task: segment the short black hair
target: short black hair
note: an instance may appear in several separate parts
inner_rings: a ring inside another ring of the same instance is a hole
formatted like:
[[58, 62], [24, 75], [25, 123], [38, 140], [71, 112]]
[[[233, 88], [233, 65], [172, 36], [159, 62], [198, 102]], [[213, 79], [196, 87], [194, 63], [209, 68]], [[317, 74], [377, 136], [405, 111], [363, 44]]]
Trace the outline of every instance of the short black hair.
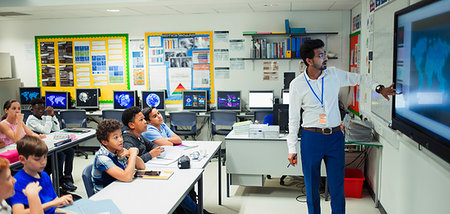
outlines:
[[314, 50], [315, 49], [324, 47], [324, 43], [323, 41], [319, 39], [314, 39], [316, 40], [306, 40], [303, 44], [300, 49], [300, 55], [303, 60], [304, 64], [308, 66], [308, 64], [306, 60], [307, 58], [312, 59], [313, 59], [315, 55]]
[[125, 110], [124, 111], [122, 115], [122, 123], [129, 128], [130, 128], [128, 124], [130, 122], [134, 119], [135, 115], [139, 114], [141, 111], [141, 109], [139, 107], [133, 106], [131, 107], [130, 107]]
[[150, 113], [154, 110], [152, 109], [156, 109], [156, 107], [152, 107], [154, 106], [150, 107], [147, 107], [142, 110], [143, 115], [144, 113], [144, 118], [146, 121], [150, 121]]
[[39, 104], [44, 104], [45, 106], [45, 102], [44, 99], [40, 98], [35, 98], [31, 100], [31, 106], [33, 106]]
[[41, 157], [48, 154], [48, 148], [44, 141], [39, 138], [34, 136], [26, 135], [16, 143], [17, 145], [17, 150], [19, 155], [23, 155], [26, 159], [27, 158], [32, 155], [36, 156], [37, 157]]
[[113, 132], [121, 129], [122, 125], [119, 121], [112, 119], [105, 119], [98, 124], [96, 132], [96, 136], [99, 142], [102, 143], [101, 141], [103, 140], [108, 141], [109, 135]]

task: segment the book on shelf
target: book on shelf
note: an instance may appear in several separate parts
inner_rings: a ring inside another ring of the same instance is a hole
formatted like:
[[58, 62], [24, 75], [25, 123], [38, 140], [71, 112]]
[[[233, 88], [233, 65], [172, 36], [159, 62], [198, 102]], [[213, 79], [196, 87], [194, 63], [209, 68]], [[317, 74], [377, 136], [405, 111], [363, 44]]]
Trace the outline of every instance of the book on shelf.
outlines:
[[169, 171], [165, 170], [161, 171], [153, 170], [137, 170], [135, 173], [134, 177], [136, 178], [155, 179], [167, 180], [168, 179], [174, 174], [174, 171]]

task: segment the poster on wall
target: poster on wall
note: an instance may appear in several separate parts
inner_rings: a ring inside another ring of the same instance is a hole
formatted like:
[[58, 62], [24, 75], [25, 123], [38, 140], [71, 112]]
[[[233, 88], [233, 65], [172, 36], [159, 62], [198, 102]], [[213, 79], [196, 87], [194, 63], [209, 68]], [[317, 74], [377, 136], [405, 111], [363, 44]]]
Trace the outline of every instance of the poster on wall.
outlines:
[[75, 99], [75, 88], [84, 88], [99, 87], [101, 92], [100, 102], [112, 102], [114, 90], [129, 90], [128, 47], [128, 34], [99, 34], [97, 35], [68, 35], [46, 36], [35, 36], [37, 69], [38, 77], [38, 84], [41, 88], [43, 93], [48, 90], [55, 91], [67, 91], [71, 93], [71, 97]]
[[147, 72], [146, 86], [147, 90], [167, 90], [167, 94], [166, 103], [181, 103], [182, 90], [209, 90], [211, 95], [209, 101], [214, 103], [212, 60], [213, 34], [210, 30], [203, 32], [145, 33], [145, 45]]

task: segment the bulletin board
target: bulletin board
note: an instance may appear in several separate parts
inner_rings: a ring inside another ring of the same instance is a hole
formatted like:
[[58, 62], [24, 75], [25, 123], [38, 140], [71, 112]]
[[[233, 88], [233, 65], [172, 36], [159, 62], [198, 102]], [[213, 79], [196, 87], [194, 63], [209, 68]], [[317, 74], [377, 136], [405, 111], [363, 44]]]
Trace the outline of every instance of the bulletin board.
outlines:
[[182, 90], [205, 90], [209, 91], [209, 97], [208, 102], [214, 103], [214, 88], [213, 55], [213, 31], [198, 31], [196, 32], [174, 32], [152, 33], [146, 33], [145, 38], [146, 60], [148, 77], [146, 81], [146, 87], [150, 90], [167, 90], [167, 94], [166, 103], [182, 103]]
[[[360, 44], [359, 40], [360, 35], [360, 31], [358, 31], [350, 35], [350, 72], [353, 73], [360, 73], [359, 68], [360, 70]], [[355, 85], [357, 86], [351, 86], [350, 88], [350, 92], [351, 102], [348, 108], [351, 111], [355, 114], [359, 116], [360, 111], [359, 110], [359, 95], [360, 97], [359, 89], [359, 85]]]
[[73, 101], [75, 97], [75, 88], [100, 88], [101, 94], [99, 98], [100, 102], [105, 103], [109, 103], [113, 102], [113, 90], [126, 90], [130, 89], [129, 82], [128, 47], [128, 34], [100, 34], [98, 35], [74, 35], [52, 36], [35, 36], [36, 54], [37, 76], [37, 85], [40, 86], [43, 94], [47, 91], [70, 91]]

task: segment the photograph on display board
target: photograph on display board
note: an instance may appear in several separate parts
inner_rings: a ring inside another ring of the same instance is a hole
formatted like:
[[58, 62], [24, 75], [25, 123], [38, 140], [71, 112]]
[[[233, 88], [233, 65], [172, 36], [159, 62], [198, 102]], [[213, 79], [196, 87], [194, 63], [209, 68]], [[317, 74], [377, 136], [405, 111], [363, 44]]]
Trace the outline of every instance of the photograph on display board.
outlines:
[[188, 50], [190, 50], [194, 48], [194, 38], [192, 37], [190, 38], [180, 38], [179, 41], [179, 46], [180, 48], [184, 48]]
[[72, 42], [70, 41], [60, 41], [62, 42], [58, 42], [58, 53], [59, 63], [73, 63], [73, 55]]
[[41, 42], [40, 44], [40, 48], [41, 64], [54, 64], [55, 62], [55, 57], [54, 48], [55, 50], [54, 43], [52, 42]]

